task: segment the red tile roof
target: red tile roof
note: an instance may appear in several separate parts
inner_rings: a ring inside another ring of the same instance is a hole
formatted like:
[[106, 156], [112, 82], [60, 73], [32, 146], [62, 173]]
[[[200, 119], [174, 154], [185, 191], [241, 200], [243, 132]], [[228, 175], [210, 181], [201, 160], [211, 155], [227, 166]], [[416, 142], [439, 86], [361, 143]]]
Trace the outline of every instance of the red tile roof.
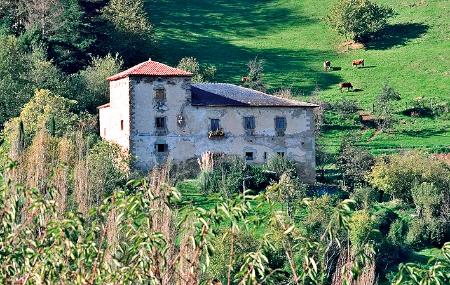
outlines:
[[119, 73], [114, 75], [107, 78], [107, 80], [112, 81], [120, 79], [127, 77], [131, 75], [150, 76], [192, 76], [191, 73], [180, 69], [171, 67], [167, 65], [155, 61], [149, 60], [139, 64]]

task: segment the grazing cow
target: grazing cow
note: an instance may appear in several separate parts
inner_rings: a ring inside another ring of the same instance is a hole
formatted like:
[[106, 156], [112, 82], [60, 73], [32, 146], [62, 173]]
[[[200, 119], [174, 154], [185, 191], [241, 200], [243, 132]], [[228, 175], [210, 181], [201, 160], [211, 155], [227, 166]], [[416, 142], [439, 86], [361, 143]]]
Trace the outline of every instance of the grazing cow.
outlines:
[[348, 93], [349, 92], [351, 88], [353, 91], [353, 85], [349, 82], [343, 82], [339, 84], [339, 88], [342, 93], [342, 89], [345, 88], [347, 88]]
[[250, 78], [247, 76], [245, 76], [241, 78], [241, 83], [244, 83], [250, 81]]
[[360, 65], [362, 65], [364, 68], [364, 59], [356, 59], [358, 60], [353, 60], [352, 63], [352, 67], [356, 67]]
[[329, 61], [325, 61], [323, 64], [324, 69], [325, 71], [329, 71], [331, 68], [331, 62]]

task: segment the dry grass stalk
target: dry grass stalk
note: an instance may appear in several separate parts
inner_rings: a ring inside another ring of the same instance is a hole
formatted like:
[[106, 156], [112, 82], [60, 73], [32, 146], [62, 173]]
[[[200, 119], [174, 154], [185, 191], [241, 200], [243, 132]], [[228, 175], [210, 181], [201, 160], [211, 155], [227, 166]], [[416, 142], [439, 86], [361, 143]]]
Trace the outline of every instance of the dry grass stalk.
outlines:
[[293, 96], [292, 91], [290, 88], [283, 88], [281, 89], [280, 89], [273, 94], [275, 96], [286, 99], [292, 99]]
[[198, 160], [198, 163], [200, 167], [200, 170], [203, 171], [209, 172], [213, 170], [214, 166], [214, 155], [212, 152], [208, 151], [206, 152], [204, 152]]
[[57, 157], [57, 165], [54, 172], [53, 182], [53, 186], [56, 190], [54, 199], [55, 199], [57, 210], [59, 214], [63, 214], [66, 208], [67, 202], [67, 196], [69, 191], [70, 183], [70, 167], [73, 163], [74, 158], [73, 157], [74, 150], [75, 148], [71, 140], [67, 138], [63, 138], [58, 142]]

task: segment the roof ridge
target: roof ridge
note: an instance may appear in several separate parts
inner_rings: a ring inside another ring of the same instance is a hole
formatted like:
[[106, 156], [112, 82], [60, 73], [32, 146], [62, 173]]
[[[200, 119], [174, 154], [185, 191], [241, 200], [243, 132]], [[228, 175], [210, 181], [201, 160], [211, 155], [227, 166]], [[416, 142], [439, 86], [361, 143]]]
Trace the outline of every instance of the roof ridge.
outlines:
[[253, 92], [255, 92], [260, 93], [260, 94], [269, 96], [275, 99], [283, 101], [287, 103], [296, 104], [302, 103], [304, 104], [308, 104], [312, 106], [318, 106], [318, 105], [313, 103], [301, 101], [299, 100], [284, 98], [271, 94], [257, 90], [246, 87], [243, 86], [230, 83], [222, 82], [214, 82], [210, 83], [208, 82], [205, 82], [201, 83], [195, 83], [200, 85], [203, 84], [215, 84], [228, 85], [237, 87], [249, 90]]
[[131, 75], [152, 76], [192, 76], [192, 73], [175, 67], [172, 67], [166, 64], [155, 61], [150, 59], [140, 63], [125, 70], [118, 73], [107, 78], [107, 80], [112, 81], [127, 77]]

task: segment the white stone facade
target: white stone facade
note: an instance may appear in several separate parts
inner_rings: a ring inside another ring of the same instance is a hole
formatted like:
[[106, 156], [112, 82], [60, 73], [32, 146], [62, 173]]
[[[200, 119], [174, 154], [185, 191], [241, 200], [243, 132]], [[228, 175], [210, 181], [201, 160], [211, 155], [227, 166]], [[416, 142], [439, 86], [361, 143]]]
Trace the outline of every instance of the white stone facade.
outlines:
[[[99, 107], [100, 119], [100, 134], [104, 139], [118, 144], [128, 151], [135, 159], [135, 167], [146, 170], [168, 159], [176, 163], [198, 157], [204, 152], [208, 151], [244, 157], [250, 163], [264, 163], [270, 156], [280, 154], [299, 163], [299, 171], [304, 180], [310, 182], [315, 181], [314, 119], [313, 108], [289, 107], [274, 107], [198, 106], [192, 106], [191, 101], [191, 85], [190, 76], [160, 77], [131, 76], [110, 82], [111, 95], [109, 104]], [[208, 136], [212, 119], [219, 119], [219, 123], [224, 135], [212, 138]], [[275, 128], [275, 117], [286, 118], [286, 127], [281, 137]], [[254, 117], [254, 130], [248, 130], [244, 128], [244, 117]], [[165, 100], [160, 101], [155, 98], [157, 90], [164, 90]], [[157, 127], [156, 117], [161, 117], [164, 122]]]

